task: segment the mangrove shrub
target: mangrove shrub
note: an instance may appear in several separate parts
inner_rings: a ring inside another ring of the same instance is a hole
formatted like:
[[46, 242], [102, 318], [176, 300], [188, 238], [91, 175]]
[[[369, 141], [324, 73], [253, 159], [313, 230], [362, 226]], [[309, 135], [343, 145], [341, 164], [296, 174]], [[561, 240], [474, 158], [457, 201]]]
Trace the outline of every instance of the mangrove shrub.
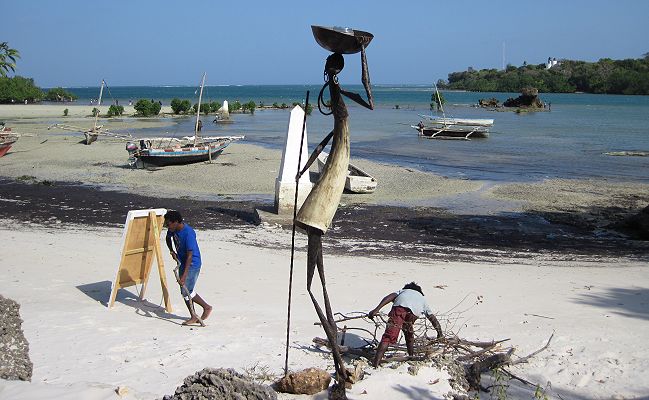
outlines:
[[42, 100], [44, 95], [41, 89], [35, 86], [32, 78], [25, 78], [18, 76], [10, 78], [8, 77], [0, 77], [0, 103], [22, 103], [26, 100], [29, 102], [36, 102]]
[[121, 116], [122, 115], [124, 111], [124, 107], [120, 105], [111, 105], [109, 108], [107, 115], [109, 117], [117, 116]]
[[49, 89], [45, 95], [45, 100], [59, 102], [72, 101], [77, 99], [77, 96], [67, 91], [61, 87], [57, 87], [55, 88]]
[[188, 100], [183, 100], [176, 98], [172, 99], [172, 100], [170, 105], [174, 114], [184, 114], [188, 112], [190, 110], [191, 106], [191, 102]]
[[156, 115], [160, 114], [161, 107], [160, 103], [152, 100], [140, 99], [135, 103], [134, 108], [138, 115], [145, 117]]

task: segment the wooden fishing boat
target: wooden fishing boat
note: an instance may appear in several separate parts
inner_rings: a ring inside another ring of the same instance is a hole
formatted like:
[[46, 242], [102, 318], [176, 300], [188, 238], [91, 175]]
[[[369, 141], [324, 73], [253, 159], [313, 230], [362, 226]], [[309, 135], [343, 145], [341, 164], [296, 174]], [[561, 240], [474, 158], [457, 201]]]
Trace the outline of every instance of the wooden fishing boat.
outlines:
[[102, 79], [100, 87], [100, 91], [97, 104], [93, 127], [89, 129], [67, 124], [54, 124], [48, 127], [48, 130], [55, 128], [69, 131], [82, 132], [84, 136], [83, 144], [89, 145], [96, 141], [99, 136], [107, 136], [125, 139], [130, 139], [132, 135], [111, 132], [103, 128], [103, 125], [98, 125], [99, 112], [99, 108], [101, 105], [103, 94], [103, 90], [106, 85], [105, 80]]
[[[348, 171], [345, 182], [345, 190], [348, 192], [362, 194], [374, 192], [377, 186], [377, 182], [376, 179], [361, 169], [350, 163], [348, 165]], [[328, 156], [326, 152], [321, 152], [318, 156], [318, 167], [321, 174], [323, 170]]]
[[447, 118], [445, 114], [437, 86], [434, 85], [438, 103], [443, 117], [439, 117], [419, 115], [422, 118], [417, 125], [411, 125], [412, 128], [418, 130], [419, 136], [434, 139], [460, 139], [469, 140], [472, 138], [489, 138], [489, 130], [494, 124], [494, 119], [453, 118]]
[[200, 137], [200, 130], [201, 124], [200, 117], [200, 108], [206, 75], [204, 73], [200, 88], [194, 133], [193, 137], [174, 138], [170, 137], [164, 138], [153, 138], [141, 139], [138, 144], [131, 142], [127, 143], [126, 149], [129, 153], [129, 165], [134, 167], [183, 165], [214, 160], [232, 141], [241, 140], [245, 136], [234, 136]]
[[[218, 157], [227, 146], [232, 142], [243, 138], [243, 136], [230, 136], [226, 137], [211, 137], [201, 138], [199, 142], [195, 142], [193, 137], [188, 137], [181, 139], [162, 138], [144, 139], [140, 140], [140, 147], [131, 142], [127, 143], [127, 151], [132, 154], [129, 160], [129, 164], [134, 167], [182, 165], [210, 161]], [[160, 142], [166, 142], [169, 144], [162, 146], [156, 145]]]
[[19, 134], [11, 132], [11, 128], [5, 128], [4, 125], [0, 125], [0, 157], [4, 156], [18, 139], [19, 138]]

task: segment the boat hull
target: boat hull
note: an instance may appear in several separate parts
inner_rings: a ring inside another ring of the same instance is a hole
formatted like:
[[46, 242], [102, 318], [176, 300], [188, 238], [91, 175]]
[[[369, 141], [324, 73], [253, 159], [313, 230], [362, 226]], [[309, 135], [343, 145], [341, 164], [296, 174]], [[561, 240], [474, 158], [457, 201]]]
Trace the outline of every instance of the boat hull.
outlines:
[[372, 177], [362, 176], [351, 176], [347, 175], [345, 183], [345, 190], [352, 193], [363, 194], [372, 193], [376, 190], [377, 184], [376, 179]]
[[[373, 177], [364, 171], [350, 163], [348, 165], [348, 172], [345, 181], [344, 190], [349, 193], [364, 194], [372, 193], [376, 190], [377, 184], [377, 180]], [[322, 173], [327, 160], [328, 154], [324, 152], [321, 152], [317, 159], [319, 172]]]
[[134, 155], [137, 160], [146, 166], [159, 166], [184, 165], [207, 161], [211, 158], [214, 159], [219, 156], [229, 143], [229, 142], [211, 146], [208, 154], [207, 146], [196, 148], [164, 149], [149, 149], [141, 150]]
[[478, 130], [466, 129], [466, 127], [462, 127], [458, 129], [460, 127], [450, 127], [434, 127], [416, 128], [419, 132], [421, 136], [430, 137], [440, 137], [467, 138], [489, 138], [489, 132], [485, 130]]
[[0, 144], [0, 157], [3, 157], [9, 150], [12, 146], [13, 142], [12, 143], [6, 144]]

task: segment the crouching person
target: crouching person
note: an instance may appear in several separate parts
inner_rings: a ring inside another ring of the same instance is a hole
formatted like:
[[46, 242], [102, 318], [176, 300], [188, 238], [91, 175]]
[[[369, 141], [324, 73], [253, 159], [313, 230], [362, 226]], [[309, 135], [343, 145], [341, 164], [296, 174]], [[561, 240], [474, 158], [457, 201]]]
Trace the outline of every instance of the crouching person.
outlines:
[[414, 356], [414, 329], [413, 324], [421, 315], [426, 316], [437, 332], [437, 338], [443, 338], [443, 333], [439, 322], [430, 309], [424, 297], [421, 287], [414, 282], [405, 285], [402, 290], [388, 295], [383, 298], [377, 307], [368, 313], [368, 317], [373, 318], [386, 304], [393, 302], [392, 308], [388, 315], [389, 317], [385, 332], [382, 337], [373, 362], [374, 368], [378, 367], [388, 346], [397, 342], [400, 331], [403, 331], [409, 356]]

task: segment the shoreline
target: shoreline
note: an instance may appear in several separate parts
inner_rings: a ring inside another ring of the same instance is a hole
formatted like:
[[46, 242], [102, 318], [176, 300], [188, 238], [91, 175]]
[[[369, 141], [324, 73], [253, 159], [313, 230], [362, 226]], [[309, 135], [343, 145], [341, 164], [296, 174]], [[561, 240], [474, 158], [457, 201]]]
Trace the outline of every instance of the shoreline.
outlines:
[[[631, 240], [623, 235], [632, 234], [620, 228], [626, 218], [638, 212], [649, 203], [649, 185], [586, 179], [579, 180], [553, 179], [536, 182], [509, 183], [456, 179], [407, 167], [353, 158], [352, 162], [375, 177], [379, 183], [376, 192], [368, 195], [343, 194], [335, 223], [339, 225], [339, 233], [331, 233], [350, 240], [378, 240], [384, 242], [379, 253], [399, 255], [399, 250], [414, 257], [444, 253], [441, 249], [452, 248], [450, 258], [469, 260], [475, 252], [466, 249], [486, 248], [486, 258], [496, 258], [499, 251], [529, 252], [568, 255], [573, 251], [583, 258], [611, 255], [638, 257], [648, 242]], [[241, 226], [251, 224], [255, 208], [272, 206], [275, 184], [282, 151], [242, 141], [233, 143], [211, 164], [202, 163], [153, 169], [132, 169], [128, 167], [124, 141], [103, 137], [88, 147], [77, 143], [82, 136], [48, 130], [50, 119], [36, 113], [37, 119], [16, 119], [16, 131], [31, 134], [21, 138], [0, 161], [0, 178], [4, 183], [0, 189], [0, 201], [18, 196], [39, 198], [42, 189], [74, 211], [77, 204], [67, 199], [68, 191], [80, 203], [85, 199], [76, 196], [77, 186], [92, 198], [106, 197], [121, 205], [106, 209], [111, 213], [120, 212], [122, 218], [130, 196], [137, 196], [140, 204], [179, 209], [187, 207], [202, 215], [201, 201], [224, 214], [244, 216], [236, 223]], [[128, 124], [133, 130], [168, 126], [175, 123], [173, 118], [131, 119]], [[1, 215], [7, 219], [18, 211], [13, 202]], [[30, 205], [31, 211], [20, 212], [28, 221], [38, 205]], [[52, 207], [44, 207], [58, 220], [61, 213]], [[312, 167], [312, 181], [318, 178]], [[103, 204], [96, 202], [91, 206], [101, 208]], [[227, 222], [227, 218], [218, 217], [216, 221]], [[7, 108], [0, 106], [0, 116]], [[106, 124], [123, 124], [120, 120]], [[69, 217], [65, 223], [75, 223]], [[99, 218], [91, 224], [101, 224]], [[44, 187], [43, 182], [54, 183]]]

